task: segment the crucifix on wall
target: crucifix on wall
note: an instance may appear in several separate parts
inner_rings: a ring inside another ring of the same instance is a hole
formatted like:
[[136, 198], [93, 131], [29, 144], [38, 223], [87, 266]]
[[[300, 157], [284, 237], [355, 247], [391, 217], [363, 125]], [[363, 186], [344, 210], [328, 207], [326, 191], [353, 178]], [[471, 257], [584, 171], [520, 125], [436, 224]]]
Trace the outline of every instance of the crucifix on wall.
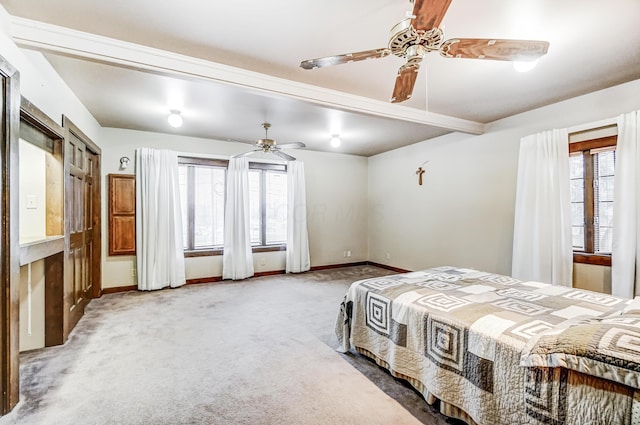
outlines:
[[428, 160], [424, 162], [423, 162], [416, 172], [416, 175], [418, 175], [418, 181], [419, 185], [422, 185], [423, 183], [423, 174], [425, 173], [425, 169], [422, 167], [428, 162]]

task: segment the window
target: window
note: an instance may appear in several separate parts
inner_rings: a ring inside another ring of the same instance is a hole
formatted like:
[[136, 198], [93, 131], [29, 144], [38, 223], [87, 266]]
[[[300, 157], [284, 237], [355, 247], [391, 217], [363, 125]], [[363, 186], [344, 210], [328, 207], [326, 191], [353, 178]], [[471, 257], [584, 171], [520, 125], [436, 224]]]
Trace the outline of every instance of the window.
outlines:
[[258, 163], [250, 163], [249, 180], [251, 228], [251, 242], [254, 247], [271, 247], [285, 244], [287, 231], [287, 178], [286, 167], [282, 165]]
[[571, 143], [570, 148], [571, 211], [572, 217], [572, 232], [574, 255], [574, 261], [594, 264], [611, 265], [613, 206], [614, 182], [616, 153], [615, 149], [617, 136], [603, 138]]
[[[188, 256], [211, 255], [221, 254], [224, 242], [224, 220], [227, 161], [210, 159], [179, 157], [179, 178], [183, 224], [184, 248]], [[285, 165], [250, 162], [249, 179], [249, 191], [251, 242], [255, 251], [283, 249], [286, 243], [287, 221], [287, 174]]]
[[188, 251], [202, 251], [221, 250], [223, 245], [224, 225], [224, 209], [227, 161], [179, 157], [179, 177], [182, 213], [183, 219], [184, 248]]

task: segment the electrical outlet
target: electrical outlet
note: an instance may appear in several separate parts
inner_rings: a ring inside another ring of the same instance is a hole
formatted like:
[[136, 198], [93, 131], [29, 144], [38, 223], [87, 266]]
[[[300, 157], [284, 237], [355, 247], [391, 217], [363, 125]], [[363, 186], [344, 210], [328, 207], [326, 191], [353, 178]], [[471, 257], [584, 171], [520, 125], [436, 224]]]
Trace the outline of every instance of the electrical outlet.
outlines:
[[135, 277], [134, 278], [137, 276], [137, 272], [136, 267], [132, 267], [131, 272], [131, 277]]
[[347, 251], [345, 251], [347, 250], [343, 251], [343, 257], [346, 258], [347, 256]]
[[391, 259], [391, 256], [389, 252], [387, 252], [386, 255], [386, 259], [389, 260]]
[[261, 257], [260, 260], [260, 265], [262, 266], [266, 266], [266, 259], [263, 257]]
[[348, 257], [352, 257], [350, 256], [352, 255], [350, 250], [347, 250], [346, 254], [347, 253], [346, 257], [347, 256]]

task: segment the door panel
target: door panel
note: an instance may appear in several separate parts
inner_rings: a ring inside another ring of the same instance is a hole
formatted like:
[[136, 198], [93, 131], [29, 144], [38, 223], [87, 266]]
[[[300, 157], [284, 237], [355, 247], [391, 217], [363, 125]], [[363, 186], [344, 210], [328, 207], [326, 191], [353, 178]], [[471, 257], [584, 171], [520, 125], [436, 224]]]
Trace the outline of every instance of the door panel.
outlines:
[[95, 247], [99, 243], [100, 205], [99, 178], [100, 174], [99, 165], [99, 152], [96, 152], [90, 141], [86, 142], [75, 133], [77, 129], [70, 127], [67, 139], [68, 164], [67, 171], [68, 198], [67, 207], [69, 232], [68, 237], [68, 282], [66, 296], [66, 306], [68, 317], [67, 335], [84, 313], [85, 307], [94, 296], [99, 296], [99, 291], [94, 286], [95, 278], [100, 272], [100, 250]]

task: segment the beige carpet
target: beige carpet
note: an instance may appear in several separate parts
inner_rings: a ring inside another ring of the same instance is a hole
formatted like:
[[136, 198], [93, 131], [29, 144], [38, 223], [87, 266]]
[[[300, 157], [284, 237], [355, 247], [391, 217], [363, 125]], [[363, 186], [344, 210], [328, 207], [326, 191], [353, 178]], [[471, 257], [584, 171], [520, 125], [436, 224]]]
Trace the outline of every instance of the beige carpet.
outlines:
[[148, 293], [132, 292], [104, 296], [91, 303], [66, 345], [24, 353], [21, 357], [21, 401], [14, 411], [0, 419], [0, 425], [9, 424], [296, 424], [441, 424], [454, 423], [434, 411], [415, 391], [358, 354], [342, 355], [333, 350], [337, 344], [333, 330], [339, 304], [349, 284], [355, 280], [389, 273], [376, 267], [359, 266], [293, 275], [280, 275], [227, 283], [194, 285]]

